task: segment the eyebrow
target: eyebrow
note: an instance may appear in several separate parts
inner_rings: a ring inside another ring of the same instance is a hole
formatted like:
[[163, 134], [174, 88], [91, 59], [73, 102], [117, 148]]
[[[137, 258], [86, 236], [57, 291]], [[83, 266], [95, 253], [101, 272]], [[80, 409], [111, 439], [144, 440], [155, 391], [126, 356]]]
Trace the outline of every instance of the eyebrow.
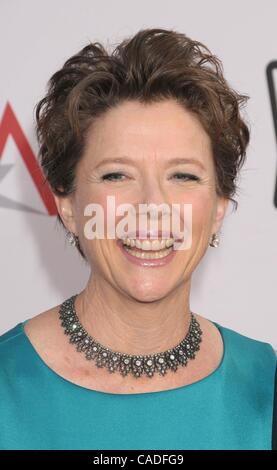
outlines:
[[195, 164], [199, 166], [203, 169], [205, 170], [206, 169], [203, 163], [199, 160], [195, 158], [186, 158], [182, 157], [184, 158], [175, 158], [168, 161], [169, 166], [170, 165], [181, 164], [191, 163]]
[[[206, 169], [202, 162], [199, 160], [194, 158], [190, 158], [179, 157], [172, 159], [171, 159], [167, 161], [167, 166], [170, 166], [178, 164], [185, 164], [192, 163], [197, 165], [203, 169], [205, 170]], [[114, 158], [107, 158], [101, 161], [95, 168], [97, 168], [105, 164], [110, 163], [123, 163], [130, 164], [134, 166], [135, 164], [134, 160], [128, 157], [116, 157]]]

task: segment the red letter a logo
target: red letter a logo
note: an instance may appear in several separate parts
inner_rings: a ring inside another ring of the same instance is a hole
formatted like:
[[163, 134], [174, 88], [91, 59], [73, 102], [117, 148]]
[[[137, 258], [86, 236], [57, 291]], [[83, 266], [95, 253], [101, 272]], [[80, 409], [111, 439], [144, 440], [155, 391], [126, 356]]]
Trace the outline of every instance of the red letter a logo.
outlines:
[[20, 153], [28, 171], [33, 181], [42, 200], [49, 215], [57, 215], [57, 210], [51, 189], [46, 181], [44, 184], [44, 177], [38, 162], [32, 150], [26, 137], [23, 132], [17, 119], [9, 103], [7, 104], [4, 111], [2, 120], [0, 123], [0, 160], [9, 135], [10, 137], [11, 135]]

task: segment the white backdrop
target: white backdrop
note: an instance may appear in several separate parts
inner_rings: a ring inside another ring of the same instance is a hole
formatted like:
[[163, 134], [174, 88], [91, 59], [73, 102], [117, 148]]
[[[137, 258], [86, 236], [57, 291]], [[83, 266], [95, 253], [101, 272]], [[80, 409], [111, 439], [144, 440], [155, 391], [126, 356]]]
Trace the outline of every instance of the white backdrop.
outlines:
[[[277, 58], [277, 1], [255, 2], [250, 0], [226, 2], [219, 0], [200, 1], [170, 0], [110, 1], [80, 0], [0, 0], [0, 36], [1, 68], [0, 121], [2, 125], [0, 133], [0, 250], [1, 254], [0, 283], [1, 296], [0, 319], [0, 334], [20, 322], [58, 304], [67, 297], [84, 288], [89, 272], [79, 256], [66, 242], [54, 216], [50, 216], [27, 169], [23, 156], [30, 162], [32, 152], [37, 156], [37, 145], [34, 134], [34, 106], [44, 94], [47, 80], [71, 56], [91, 41], [99, 40], [109, 47], [145, 27], [157, 27], [172, 28], [204, 43], [222, 60], [226, 78], [235, 89], [251, 96], [246, 109], [251, 129], [251, 141], [248, 151], [248, 160], [241, 174], [238, 211], [231, 213], [231, 205], [222, 230], [220, 248], [210, 248], [193, 276], [191, 302], [191, 310], [250, 337], [269, 342], [277, 349], [277, 317], [276, 312], [277, 296], [277, 210], [273, 203], [276, 174], [277, 148], [266, 77], [266, 66]], [[8, 102], [30, 146], [25, 143], [22, 135], [5, 137], [3, 118]]]

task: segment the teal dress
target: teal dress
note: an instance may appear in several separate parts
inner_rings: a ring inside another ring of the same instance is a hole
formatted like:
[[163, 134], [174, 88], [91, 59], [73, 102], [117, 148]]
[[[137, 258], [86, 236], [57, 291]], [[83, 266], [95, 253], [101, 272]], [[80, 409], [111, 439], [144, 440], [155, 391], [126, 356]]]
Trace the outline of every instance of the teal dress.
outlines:
[[220, 364], [214, 372], [195, 383], [164, 391], [129, 394], [118, 394], [91, 390], [63, 378], [46, 365], [34, 348], [23, 329], [26, 319], [0, 337], [0, 449], [50, 449], [131, 450], [242, 449], [271, 449], [274, 390], [274, 378], [276, 367], [276, 354], [270, 344], [247, 337], [214, 322], [221, 334], [224, 344], [224, 355]]

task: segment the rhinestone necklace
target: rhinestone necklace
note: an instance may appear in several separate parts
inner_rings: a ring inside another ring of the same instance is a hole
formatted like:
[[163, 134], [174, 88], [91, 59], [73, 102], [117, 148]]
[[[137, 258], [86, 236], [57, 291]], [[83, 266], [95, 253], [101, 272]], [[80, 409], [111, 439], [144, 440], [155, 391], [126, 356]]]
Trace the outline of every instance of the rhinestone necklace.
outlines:
[[118, 371], [123, 377], [130, 373], [137, 378], [144, 374], [149, 377], [153, 377], [154, 373], [157, 372], [162, 376], [166, 374], [167, 370], [171, 370], [175, 372], [179, 366], [186, 366], [189, 359], [194, 359], [196, 351], [200, 349], [202, 331], [199, 324], [194, 315], [190, 312], [191, 318], [188, 332], [183, 340], [176, 346], [163, 352], [149, 355], [131, 355], [117, 352], [103, 346], [92, 337], [88, 333], [81, 324], [76, 313], [74, 302], [77, 293], [63, 302], [59, 311], [59, 317], [65, 334], [70, 336], [69, 342], [75, 344], [77, 351], [84, 353], [87, 360], [94, 360], [97, 367], [101, 368], [104, 367], [108, 369], [110, 373]]

